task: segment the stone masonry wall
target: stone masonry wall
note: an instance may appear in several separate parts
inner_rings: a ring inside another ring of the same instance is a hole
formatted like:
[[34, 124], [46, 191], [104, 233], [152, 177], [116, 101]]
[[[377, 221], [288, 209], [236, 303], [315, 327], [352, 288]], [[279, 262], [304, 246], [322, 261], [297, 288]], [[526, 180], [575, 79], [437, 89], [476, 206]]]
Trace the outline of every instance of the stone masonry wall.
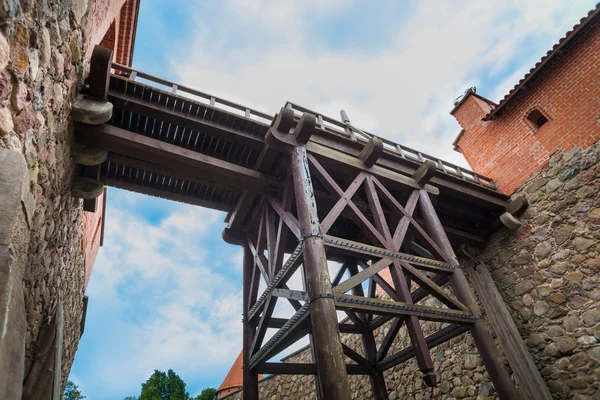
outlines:
[[[531, 204], [522, 217], [523, 227], [515, 233], [503, 229], [491, 237], [479, 257], [488, 267], [554, 399], [600, 400], [600, 244], [600, 142], [584, 150], [577, 148], [553, 155], [549, 167], [527, 181], [517, 189], [515, 196], [525, 195]], [[422, 400], [427, 399], [496, 399], [495, 392], [470, 336], [465, 334], [431, 350], [440, 382], [436, 388], [425, 388], [415, 360], [410, 360], [387, 371], [385, 377], [390, 399]], [[314, 377], [308, 376], [278, 375], [259, 383], [260, 399], [314, 399]], [[368, 376], [350, 376], [352, 399], [372, 399]], [[389, 355], [409, 344], [407, 332], [402, 328]], [[363, 355], [358, 336], [342, 335], [342, 341]], [[306, 349], [285, 360], [289, 362], [310, 362], [310, 353]], [[381, 342], [387, 330], [386, 326], [376, 331], [376, 342]], [[423, 328], [426, 335], [440, 324], [424, 323]], [[240, 391], [225, 398], [231, 400], [242, 399]]]
[[487, 265], [519, 329], [554, 397], [558, 399], [600, 399], [600, 393], [600, 281], [600, 142], [584, 150], [576, 147], [566, 152], [553, 155], [547, 168], [521, 185], [514, 196], [525, 195], [531, 204], [521, 219], [524, 226], [512, 235], [506, 231], [498, 232], [490, 239], [482, 258]]
[[31, 369], [41, 328], [56, 311], [59, 290], [62, 294], [64, 313], [63, 366], [62, 376], [64, 381], [68, 375], [79, 340], [85, 276], [82, 248], [83, 213], [80, 200], [70, 197], [70, 186], [74, 173], [74, 167], [70, 155], [72, 128], [69, 124], [70, 107], [84, 76], [86, 65], [86, 40], [90, 33], [85, 30], [88, 9], [93, 0], [2, 0], [0, 4], [0, 151], [12, 151], [21, 155], [27, 165], [29, 180], [27, 187], [35, 200], [31, 215], [31, 224], [26, 227], [30, 235], [30, 244], [24, 267], [24, 295], [27, 325], [25, 353], [24, 379]]

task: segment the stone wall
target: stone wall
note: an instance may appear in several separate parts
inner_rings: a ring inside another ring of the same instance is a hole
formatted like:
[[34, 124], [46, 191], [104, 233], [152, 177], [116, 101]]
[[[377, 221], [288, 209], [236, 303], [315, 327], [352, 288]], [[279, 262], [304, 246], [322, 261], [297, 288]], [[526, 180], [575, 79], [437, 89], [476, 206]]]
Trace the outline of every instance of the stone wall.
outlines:
[[[577, 148], [553, 155], [547, 168], [521, 185], [514, 196], [525, 195], [532, 204], [522, 217], [523, 227], [515, 233], [503, 229], [491, 237], [478, 256], [489, 268], [514, 320], [554, 398], [559, 399], [595, 400], [600, 398], [600, 265], [600, 142], [584, 150]], [[424, 387], [415, 359], [386, 371], [385, 376], [390, 399], [496, 399], [495, 392], [470, 336], [465, 334], [431, 350], [440, 383], [436, 388]], [[279, 375], [262, 381], [259, 386], [261, 399], [314, 399], [314, 378], [310, 376]], [[369, 380], [363, 376], [350, 376], [353, 399], [372, 399]], [[402, 328], [389, 355], [409, 344], [407, 332]], [[363, 355], [358, 336], [342, 335], [342, 341]], [[306, 349], [288, 358], [284, 362], [310, 362], [310, 353]], [[431, 333], [439, 324], [423, 323], [424, 335]], [[376, 341], [380, 343], [385, 335], [387, 325], [377, 331]], [[240, 391], [225, 398], [232, 400], [242, 399]]]
[[551, 157], [549, 167], [520, 186], [515, 195], [526, 195], [531, 205], [522, 217], [523, 227], [513, 234], [502, 230], [491, 238], [481, 257], [488, 266], [522, 336], [532, 353], [537, 365], [555, 398], [600, 399], [600, 286], [600, 195], [600, 142], [584, 150], [576, 147], [564, 153], [557, 153]]
[[[29, 247], [27, 253], [11, 247], [11, 262], [23, 271], [24, 301], [27, 328], [24, 334], [25, 361], [19, 384], [26, 378], [34, 363], [41, 328], [48, 323], [57, 308], [58, 293], [62, 293], [64, 314], [64, 328], [62, 373], [63, 383], [68, 375], [79, 340], [85, 276], [82, 247], [83, 213], [80, 200], [70, 197], [70, 186], [75, 171], [70, 155], [72, 128], [69, 124], [70, 107], [84, 76], [87, 63], [85, 43], [89, 34], [85, 29], [89, 6], [93, 0], [50, 1], [46, 0], [2, 0], [0, 4], [0, 151], [17, 153], [26, 167], [27, 175], [25, 188], [32, 201], [26, 212], [29, 220], [21, 218], [13, 228], [29, 234]], [[11, 221], [0, 221], [0, 225], [6, 225]]]

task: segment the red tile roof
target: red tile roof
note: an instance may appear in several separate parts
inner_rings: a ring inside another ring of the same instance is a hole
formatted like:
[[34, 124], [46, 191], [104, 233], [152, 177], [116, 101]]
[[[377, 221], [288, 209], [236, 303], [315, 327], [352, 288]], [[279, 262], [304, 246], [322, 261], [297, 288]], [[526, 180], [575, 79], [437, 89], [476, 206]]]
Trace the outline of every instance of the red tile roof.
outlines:
[[594, 18], [600, 14], [600, 3], [598, 3], [594, 9], [593, 9], [561, 39], [559, 41], [552, 49], [548, 51], [534, 67], [509, 91], [493, 110], [488, 113], [484, 118], [485, 121], [491, 119], [502, 110], [519, 91], [524, 87], [527, 82], [541, 71], [545, 65], [558, 55], [560, 54], [562, 48], [580, 33]]
[[[243, 352], [240, 352], [236, 360], [232, 366], [229, 372], [224, 380], [217, 390], [217, 393], [229, 389], [243, 389]], [[259, 381], [263, 379], [263, 376], [259, 374]]]

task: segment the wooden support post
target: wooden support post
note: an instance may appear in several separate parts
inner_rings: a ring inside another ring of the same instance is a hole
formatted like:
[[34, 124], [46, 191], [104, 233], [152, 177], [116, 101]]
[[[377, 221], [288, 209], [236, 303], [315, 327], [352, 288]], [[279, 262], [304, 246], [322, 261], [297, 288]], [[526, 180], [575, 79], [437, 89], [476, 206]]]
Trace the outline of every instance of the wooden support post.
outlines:
[[315, 342], [315, 355], [318, 374], [324, 398], [341, 400], [350, 399], [350, 392], [341, 343], [337, 318], [328, 269], [324, 243], [321, 232], [307, 158], [306, 150], [301, 147], [295, 147], [291, 153], [291, 166], [294, 182], [296, 203], [301, 231], [303, 238], [305, 280], [307, 292], [313, 300], [310, 304], [310, 316], [312, 324], [312, 332]]
[[[488, 327], [483, 319], [477, 319], [475, 323], [471, 325], [471, 333], [495, 388], [501, 400], [515, 400], [520, 398], [508, 373], [500, 363], [495, 347], [493, 339]], [[445, 255], [458, 265], [458, 261], [447, 236], [439, 219], [428, 194], [425, 190], [420, 190], [420, 198], [419, 205], [429, 233], [438, 246], [444, 251]], [[450, 278], [450, 282], [458, 300], [468, 307], [474, 315], [481, 315], [481, 312], [464, 273], [461, 269], [456, 269]]]
[[250, 350], [254, 337], [254, 328], [248, 318], [248, 312], [251, 305], [251, 301], [255, 301], [256, 295], [256, 291], [254, 291], [254, 295], [252, 296], [251, 282], [253, 277], [254, 262], [254, 258], [246, 240], [244, 246], [243, 271], [243, 400], [258, 400], [258, 374], [249, 369]]
[[[388, 400], [389, 398], [386, 387], [385, 380], [382, 372], [378, 371], [373, 368], [378, 360], [377, 359], [377, 349], [375, 339], [372, 331], [368, 329], [365, 329], [362, 334], [362, 341], [365, 354], [365, 357], [373, 369], [369, 375], [371, 385], [373, 393], [373, 398], [376, 400]], [[358, 274], [356, 259], [347, 261], [347, 267], [351, 276]], [[353, 294], [355, 295], [364, 297], [364, 291], [361, 283], [352, 289]], [[367, 314], [360, 315], [360, 316], [365, 324], [368, 324]]]
[[[499, 341], [505, 349], [507, 357], [521, 390], [526, 398], [533, 400], [551, 400], [552, 397], [509, 312], [487, 268], [482, 262], [477, 267], [468, 269], [469, 276], [487, 312], [487, 319], [497, 335]], [[464, 249], [465, 254], [470, 257]]]

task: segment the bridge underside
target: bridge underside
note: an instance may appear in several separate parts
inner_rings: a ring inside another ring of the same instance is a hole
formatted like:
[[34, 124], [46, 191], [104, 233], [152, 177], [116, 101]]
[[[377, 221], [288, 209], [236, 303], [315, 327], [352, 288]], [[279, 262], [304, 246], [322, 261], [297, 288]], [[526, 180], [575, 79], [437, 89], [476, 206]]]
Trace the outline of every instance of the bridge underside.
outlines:
[[[325, 398], [349, 398], [347, 374], [369, 374], [375, 399], [388, 399], [382, 372], [415, 356], [427, 386], [437, 384], [429, 349], [468, 331], [472, 334], [500, 398], [515, 398], [513, 385], [497, 358], [492, 338], [453, 250], [464, 243], [479, 244], [500, 226], [499, 217], [507, 211], [507, 196], [498, 192], [491, 180], [432, 157], [375, 136], [288, 102], [274, 117], [113, 63], [113, 74], [91, 74], [88, 94], [108, 100], [114, 106], [112, 117], [105, 125], [75, 124], [76, 144], [105, 151], [107, 157], [100, 164], [81, 166], [81, 176], [111, 186], [228, 212], [223, 239], [244, 247], [244, 399], [257, 399], [257, 374], [317, 374], [318, 393]], [[311, 364], [272, 363], [271, 358], [308, 334], [315, 362]], [[387, 354], [401, 326], [407, 327], [412, 344], [398, 353]], [[339, 332], [362, 336], [363, 349], [352, 349], [340, 343]], [[297, 312], [289, 319], [272, 317], [276, 304], [288, 301]], [[291, 290], [286, 283], [298, 269], [304, 275], [304, 290]], [[391, 324], [383, 343], [376, 346], [373, 331], [387, 323]], [[426, 320], [439, 324], [437, 332], [425, 338], [420, 324]], [[341, 262], [339, 272], [330, 278], [326, 261]], [[143, 78], [171, 89], [165, 91], [139, 81]], [[339, 322], [335, 310], [342, 310], [347, 317]], [[93, 197], [86, 200], [86, 209], [95, 208]], [[260, 280], [265, 281], [266, 291], [258, 293]], [[268, 328], [278, 330], [267, 340]], [[99, 71], [103, 62], [96, 60]]]

